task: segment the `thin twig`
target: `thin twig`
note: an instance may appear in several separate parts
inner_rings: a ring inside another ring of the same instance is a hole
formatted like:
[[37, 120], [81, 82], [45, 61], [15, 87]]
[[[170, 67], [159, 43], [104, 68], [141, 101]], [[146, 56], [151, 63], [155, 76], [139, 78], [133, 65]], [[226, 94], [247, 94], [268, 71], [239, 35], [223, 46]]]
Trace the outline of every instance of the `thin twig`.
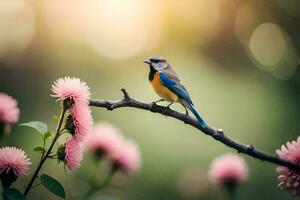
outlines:
[[300, 172], [300, 165], [284, 160], [274, 155], [269, 154], [256, 149], [253, 145], [250, 144], [248, 145], [240, 143], [232, 139], [225, 134], [222, 129], [217, 129], [207, 126], [205, 128], [201, 128], [198, 123], [195, 119], [191, 117], [160, 105], [156, 105], [155, 103], [148, 103], [142, 102], [131, 97], [123, 87], [121, 90], [124, 96], [124, 98], [120, 100], [115, 101], [103, 100], [94, 100], [92, 99], [88, 101], [90, 106], [107, 108], [105, 109], [112, 111], [119, 108], [125, 107], [129, 107], [141, 109], [150, 111], [154, 113], [159, 113], [166, 116], [172, 117], [192, 126], [201, 131], [205, 134], [209, 136], [231, 148], [235, 149], [239, 153], [243, 153], [258, 159], [269, 162], [275, 164], [288, 167], [288, 168], [293, 169]]
[[64, 118], [66, 111], [65, 107], [63, 107], [61, 113], [59, 122], [57, 126], [56, 133], [47, 151], [44, 156], [39, 163], [39, 164], [36, 169], [31, 179], [24, 192], [24, 196], [26, 196], [32, 187], [33, 184], [39, 173], [39, 172], [41, 169], [46, 160], [51, 153], [51, 151], [53, 147], [60, 135], [61, 127], [63, 123]]

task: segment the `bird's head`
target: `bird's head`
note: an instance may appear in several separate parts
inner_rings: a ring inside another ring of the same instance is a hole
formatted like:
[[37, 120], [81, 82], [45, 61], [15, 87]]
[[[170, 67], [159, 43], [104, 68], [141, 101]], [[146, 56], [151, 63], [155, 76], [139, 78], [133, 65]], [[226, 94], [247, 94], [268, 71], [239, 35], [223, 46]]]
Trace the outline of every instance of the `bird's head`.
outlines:
[[154, 56], [147, 60], [144, 60], [144, 63], [149, 64], [149, 66], [154, 68], [155, 70], [160, 71], [165, 69], [168, 68], [169, 65], [166, 59], [162, 57], [158, 56]]

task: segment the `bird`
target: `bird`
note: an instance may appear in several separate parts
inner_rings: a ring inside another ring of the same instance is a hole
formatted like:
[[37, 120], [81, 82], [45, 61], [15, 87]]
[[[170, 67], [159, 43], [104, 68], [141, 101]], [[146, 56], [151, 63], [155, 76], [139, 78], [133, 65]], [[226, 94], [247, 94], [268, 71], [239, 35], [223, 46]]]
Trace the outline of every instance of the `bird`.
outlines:
[[148, 78], [154, 90], [161, 98], [160, 100], [153, 102], [155, 104], [162, 101], [166, 101], [171, 102], [167, 105], [166, 109], [170, 108], [171, 105], [175, 102], [180, 103], [184, 107], [187, 117], [188, 115], [188, 110], [190, 110], [196, 118], [200, 127], [205, 128], [207, 125], [205, 121], [201, 117], [198, 113], [195, 107], [187, 90], [181, 83], [179, 78], [176, 73], [166, 59], [160, 56], [154, 56], [149, 59], [145, 60], [144, 59], [144, 63], [148, 64], [150, 68], [149, 75], [148, 73]]

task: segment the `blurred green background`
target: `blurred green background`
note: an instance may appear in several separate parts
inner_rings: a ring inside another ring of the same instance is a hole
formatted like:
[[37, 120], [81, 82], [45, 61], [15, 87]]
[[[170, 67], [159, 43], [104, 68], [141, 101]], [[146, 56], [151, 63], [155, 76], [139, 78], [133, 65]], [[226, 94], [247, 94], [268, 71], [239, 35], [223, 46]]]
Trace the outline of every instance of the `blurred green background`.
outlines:
[[[208, 1], [190, 0], [186, 1], [178, 0], [24, 0], [1, 0], [0, 8], [0, 91], [8, 93], [18, 100], [21, 111], [20, 123], [35, 120], [46, 121], [53, 130], [56, 122], [51, 117], [59, 112], [59, 107], [54, 98], [50, 98], [50, 88], [53, 81], [64, 76], [76, 76], [87, 82], [91, 89], [92, 98], [105, 99], [118, 99], [122, 97], [120, 88], [125, 87], [132, 96], [144, 101], [150, 102], [158, 99], [147, 80], [149, 68], [141, 61], [153, 55], [161, 55], [167, 58], [179, 75], [183, 83], [187, 87], [198, 110], [211, 127], [223, 128], [229, 136], [243, 143], [251, 144], [260, 149], [272, 153], [284, 143], [296, 138], [299, 132], [300, 80], [299, 60], [300, 44], [300, 0], [212, 0]], [[113, 182], [115, 186], [102, 192], [121, 199], [136, 200], [227, 199], [226, 194], [208, 183], [207, 171], [213, 158], [232, 150], [193, 128], [173, 119], [149, 112], [130, 108], [125, 108], [111, 112], [104, 109], [92, 108], [94, 122], [107, 121], [120, 128], [126, 136], [132, 139], [139, 145], [142, 156], [142, 167], [139, 173], [129, 179], [121, 177]], [[237, 199], [249, 200], [256, 199], [291, 199], [290, 195], [277, 189], [277, 174], [273, 165], [242, 155], [249, 165], [249, 180], [239, 188]], [[91, 160], [86, 156], [81, 169], [66, 176], [62, 165], [57, 166], [55, 161], [47, 163], [43, 171], [59, 179], [65, 185], [68, 199], [80, 199], [88, 187], [84, 179], [93, 167]], [[34, 163], [38, 163], [39, 155], [32, 152], [32, 148], [41, 142], [39, 137], [26, 128], [14, 126], [12, 135], [8, 139], [6, 145], [13, 145], [24, 149], [29, 155]], [[29, 194], [29, 199], [58, 199], [41, 187], [37, 187]], [[185, 112], [179, 105], [171, 106], [178, 111]], [[20, 180], [18, 185], [22, 188], [27, 178]]]

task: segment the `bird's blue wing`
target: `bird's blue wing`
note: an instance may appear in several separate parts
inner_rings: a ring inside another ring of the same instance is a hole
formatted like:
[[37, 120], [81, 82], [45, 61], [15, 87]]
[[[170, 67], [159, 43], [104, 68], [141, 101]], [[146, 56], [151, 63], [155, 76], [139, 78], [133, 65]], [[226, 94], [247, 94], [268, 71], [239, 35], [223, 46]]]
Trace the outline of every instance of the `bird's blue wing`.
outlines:
[[177, 81], [171, 78], [166, 74], [162, 72], [159, 73], [159, 74], [162, 84], [179, 97], [192, 104], [191, 98], [190, 97], [187, 91], [184, 86]]
[[194, 114], [198, 121], [199, 125], [203, 128], [207, 127], [205, 122], [198, 113], [195, 108], [187, 91], [184, 86], [177, 81], [173, 79], [166, 74], [162, 72], [160, 72], [159, 75], [160, 75], [160, 79], [163, 85], [178, 96], [179, 98], [183, 99], [186, 103], [187, 108], [192, 111], [193, 115]]

